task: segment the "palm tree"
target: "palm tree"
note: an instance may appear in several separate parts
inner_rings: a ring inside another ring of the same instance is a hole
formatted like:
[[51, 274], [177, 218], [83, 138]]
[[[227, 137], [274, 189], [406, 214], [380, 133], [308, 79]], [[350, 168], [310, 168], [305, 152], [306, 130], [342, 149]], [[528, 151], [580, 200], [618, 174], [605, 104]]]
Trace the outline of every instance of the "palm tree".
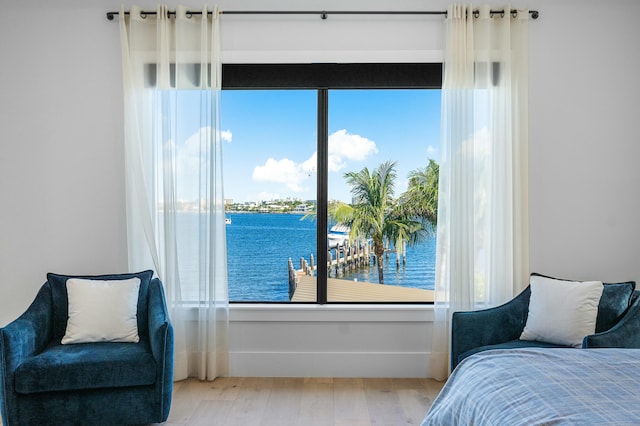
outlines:
[[379, 283], [384, 283], [383, 266], [384, 244], [386, 240], [395, 244], [397, 248], [402, 246], [403, 242], [413, 245], [421, 240], [424, 236], [426, 229], [421, 221], [408, 216], [400, 204], [396, 203], [393, 197], [396, 175], [395, 168], [396, 162], [385, 162], [370, 172], [366, 167], [358, 172], [349, 172], [343, 174], [351, 188], [353, 199], [353, 204], [340, 203], [333, 208], [330, 214], [335, 221], [350, 226], [351, 230], [350, 239], [365, 238], [372, 239], [377, 263]]
[[423, 222], [429, 231], [434, 231], [437, 223], [438, 201], [439, 165], [433, 160], [429, 158], [429, 163], [426, 167], [417, 169], [410, 172], [409, 177], [409, 182], [407, 191], [400, 196], [399, 203], [402, 207], [404, 214], [410, 217], [415, 218]]

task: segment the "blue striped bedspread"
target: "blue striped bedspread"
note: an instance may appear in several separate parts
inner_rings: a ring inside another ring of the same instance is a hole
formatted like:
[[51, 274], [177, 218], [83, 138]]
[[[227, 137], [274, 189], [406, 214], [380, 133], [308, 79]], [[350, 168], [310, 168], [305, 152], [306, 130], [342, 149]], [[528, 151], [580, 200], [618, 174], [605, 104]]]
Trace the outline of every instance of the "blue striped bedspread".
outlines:
[[455, 370], [432, 405], [421, 425], [477, 425], [640, 425], [640, 349], [536, 349], [492, 350], [476, 354], [465, 359]]

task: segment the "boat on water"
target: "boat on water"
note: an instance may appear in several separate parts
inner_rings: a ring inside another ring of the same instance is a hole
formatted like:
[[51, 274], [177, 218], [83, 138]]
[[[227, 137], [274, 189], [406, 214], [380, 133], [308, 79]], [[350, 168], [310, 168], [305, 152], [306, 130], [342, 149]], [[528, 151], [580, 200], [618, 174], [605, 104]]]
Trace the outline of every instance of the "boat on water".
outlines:
[[345, 225], [337, 224], [331, 227], [327, 235], [328, 243], [328, 248], [335, 248], [344, 245], [349, 239], [350, 227]]
[[225, 224], [229, 225], [230, 224], [232, 223], [231, 218], [227, 217], [225, 219]]

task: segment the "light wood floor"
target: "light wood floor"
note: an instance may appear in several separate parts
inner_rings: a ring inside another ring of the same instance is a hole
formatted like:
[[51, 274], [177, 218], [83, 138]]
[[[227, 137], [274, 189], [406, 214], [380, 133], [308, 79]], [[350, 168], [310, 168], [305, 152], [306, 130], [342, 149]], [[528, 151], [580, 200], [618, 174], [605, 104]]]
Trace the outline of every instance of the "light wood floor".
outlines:
[[199, 426], [258, 425], [264, 426], [313, 425], [359, 426], [366, 425], [419, 425], [430, 405], [444, 384], [428, 379], [276, 378], [219, 378], [212, 382], [203, 382], [191, 379], [175, 383], [171, 411], [166, 426], [177, 425]]
[[175, 384], [170, 416], [165, 425], [187, 425], [191, 426], [208, 425], [275, 425], [279, 426], [294, 425], [342, 425], [347, 426], [420, 424], [430, 405], [442, 387], [442, 383], [429, 379], [278, 378], [219, 378], [212, 382], [202, 382], [193, 378]]

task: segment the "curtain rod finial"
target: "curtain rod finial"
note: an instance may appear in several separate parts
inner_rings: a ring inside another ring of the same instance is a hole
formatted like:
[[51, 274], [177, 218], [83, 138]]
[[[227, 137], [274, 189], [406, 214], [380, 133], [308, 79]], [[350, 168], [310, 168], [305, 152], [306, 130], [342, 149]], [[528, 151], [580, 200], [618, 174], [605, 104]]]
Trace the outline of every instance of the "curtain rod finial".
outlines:
[[114, 20], [115, 12], [107, 12], [106, 15], [107, 19], [110, 21]]

